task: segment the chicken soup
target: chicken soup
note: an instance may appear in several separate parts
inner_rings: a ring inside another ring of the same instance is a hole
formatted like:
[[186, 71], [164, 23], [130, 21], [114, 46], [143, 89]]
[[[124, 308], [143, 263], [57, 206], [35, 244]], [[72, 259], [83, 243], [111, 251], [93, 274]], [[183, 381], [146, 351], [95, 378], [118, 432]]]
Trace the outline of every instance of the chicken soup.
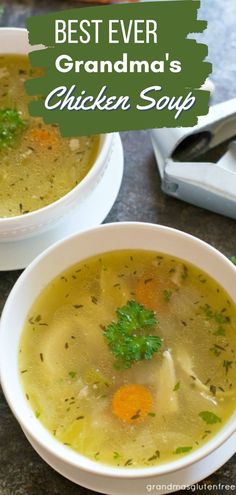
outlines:
[[29, 98], [24, 89], [24, 81], [30, 77], [40, 75], [39, 69], [32, 69], [26, 55], [0, 55], [0, 161], [1, 165], [0, 176], [0, 218], [17, 216], [28, 213], [48, 205], [59, 199], [79, 184], [92, 167], [98, 150], [99, 142], [99, 136], [87, 136], [69, 139], [61, 137], [57, 126], [44, 124], [42, 119], [29, 116], [28, 109]]
[[19, 370], [25, 395], [36, 416], [58, 441], [94, 461], [119, 467], [147, 467], [174, 460], [197, 449], [214, 436], [236, 409], [236, 307], [224, 289], [205, 273], [186, 262], [163, 254], [138, 250], [126, 250], [102, 254], [79, 263], [62, 273], [45, 288], [31, 309], [24, 327], [19, 348]]

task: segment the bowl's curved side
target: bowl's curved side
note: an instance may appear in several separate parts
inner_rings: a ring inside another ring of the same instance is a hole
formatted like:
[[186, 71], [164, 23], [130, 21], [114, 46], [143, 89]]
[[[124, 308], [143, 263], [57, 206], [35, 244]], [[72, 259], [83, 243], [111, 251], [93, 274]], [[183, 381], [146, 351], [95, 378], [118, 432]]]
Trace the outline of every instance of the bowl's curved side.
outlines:
[[203, 459], [191, 465], [174, 472], [168, 474], [158, 475], [148, 476], [141, 478], [133, 478], [129, 479], [125, 478], [111, 478], [80, 470], [73, 466], [66, 465], [60, 460], [49, 454], [36, 442], [32, 439], [24, 432], [28, 440], [39, 455], [46, 462], [56, 471], [68, 479], [73, 482], [100, 493], [108, 495], [128, 495], [132, 494], [139, 495], [144, 495], [144, 493], [157, 493], [160, 495], [181, 490], [202, 480], [218, 469], [232, 457], [235, 451], [236, 433], [227, 440], [228, 441], [211, 454]]
[[7, 400], [13, 412], [27, 434], [38, 443], [45, 453], [66, 464], [99, 475], [120, 478], [142, 478], [148, 476], [157, 476], [175, 472], [195, 463], [204, 458], [225, 442], [236, 430], [236, 413], [213, 439], [197, 450], [178, 460], [158, 466], [150, 468], [128, 470], [124, 468], [119, 469], [98, 464], [74, 452], [54, 439], [36, 418], [26, 400], [20, 383], [18, 369], [18, 348], [21, 331], [27, 314], [35, 299], [46, 285], [56, 276], [70, 266], [82, 260], [100, 253], [116, 250], [129, 249], [140, 249], [161, 252], [181, 258], [186, 261], [194, 264], [214, 278], [228, 293], [236, 304], [235, 284], [236, 278], [236, 270], [231, 262], [211, 246], [185, 233], [166, 227], [149, 224], [135, 223], [122, 223], [118, 224], [109, 224], [78, 234], [59, 242], [39, 256], [25, 271], [17, 281], [7, 301], [2, 315], [0, 337], [0, 370], [2, 385]]

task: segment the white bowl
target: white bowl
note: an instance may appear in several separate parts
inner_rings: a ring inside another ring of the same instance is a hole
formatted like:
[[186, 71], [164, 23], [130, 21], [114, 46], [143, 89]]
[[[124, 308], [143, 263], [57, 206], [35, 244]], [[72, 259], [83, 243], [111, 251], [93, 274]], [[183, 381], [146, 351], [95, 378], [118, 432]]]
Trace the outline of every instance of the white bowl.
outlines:
[[[86, 199], [90, 196], [103, 176], [109, 162], [114, 142], [114, 133], [101, 135], [98, 153], [93, 166], [83, 180], [74, 188], [68, 193], [56, 201], [44, 207], [24, 215], [6, 218], [0, 218], [0, 242], [27, 238], [45, 231], [51, 228], [60, 220], [62, 216], [70, 212], [74, 207], [78, 207], [78, 204], [83, 204]], [[30, 51], [41, 48], [40, 46], [32, 47], [28, 41], [28, 34], [26, 29], [16, 28], [0, 28], [0, 54], [26, 54]], [[92, 209], [97, 205], [91, 205]]]
[[[109, 224], [77, 234], [51, 247], [33, 261], [17, 281], [7, 301], [2, 315], [0, 331], [0, 367], [2, 387], [9, 405], [32, 445], [47, 462], [66, 477], [80, 484], [99, 491], [111, 494], [146, 493], [144, 489], [140, 491], [143, 483], [148, 484], [164, 479], [167, 483], [177, 473], [185, 470], [185, 478], [191, 482], [200, 480], [206, 474], [203, 468], [198, 473], [196, 479], [188, 475], [192, 468], [206, 459], [236, 433], [236, 414], [234, 414], [216, 435], [202, 447], [180, 459], [154, 467], [137, 469], [117, 468], [97, 463], [75, 452], [57, 441], [36, 418], [26, 398], [20, 382], [18, 367], [19, 340], [26, 317], [33, 303], [46, 285], [55, 277], [70, 266], [90, 256], [110, 251], [126, 249], [140, 249], [161, 252], [181, 258], [195, 265], [213, 277], [228, 293], [236, 303], [236, 269], [230, 261], [211, 246], [183, 232], [161, 226], [139, 223], [122, 223], [118, 224]], [[228, 457], [235, 452], [235, 441], [229, 453]], [[221, 456], [223, 462], [227, 459]]]

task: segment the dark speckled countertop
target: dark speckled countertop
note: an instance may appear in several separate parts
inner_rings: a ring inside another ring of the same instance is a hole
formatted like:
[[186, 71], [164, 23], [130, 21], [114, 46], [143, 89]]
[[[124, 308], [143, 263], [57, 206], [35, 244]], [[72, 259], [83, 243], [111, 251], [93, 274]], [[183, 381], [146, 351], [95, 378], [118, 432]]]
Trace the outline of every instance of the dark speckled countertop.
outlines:
[[[236, 225], [234, 221], [165, 196], [160, 190], [160, 182], [148, 133], [143, 131], [122, 133], [122, 138], [125, 155], [125, 170], [123, 183], [117, 200], [105, 222], [126, 221], [132, 220], [159, 223], [180, 229], [201, 238], [217, 248], [227, 256], [236, 255]], [[2, 394], [0, 400], [0, 495], [83, 495], [93, 493], [64, 479], [41, 460], [28, 443], [18, 424], [12, 415]], [[209, 20], [208, 30], [201, 38], [209, 44], [209, 57], [214, 66], [212, 78], [216, 86], [213, 102], [219, 102], [236, 96], [236, 0], [202, 0], [201, 17]], [[5, 11], [0, 23], [4, 26], [24, 26], [26, 18], [33, 14], [62, 9], [78, 5], [76, 1], [20, 0], [0, 0], [0, 5], [5, 5]], [[236, 484], [236, 455], [230, 461], [196, 488], [197, 493], [208, 494], [230, 493], [222, 487], [210, 486], [221, 483], [221, 485]], [[1, 310], [9, 292], [20, 273], [19, 271], [0, 273], [0, 308]], [[207, 483], [208, 488], [202, 486]]]

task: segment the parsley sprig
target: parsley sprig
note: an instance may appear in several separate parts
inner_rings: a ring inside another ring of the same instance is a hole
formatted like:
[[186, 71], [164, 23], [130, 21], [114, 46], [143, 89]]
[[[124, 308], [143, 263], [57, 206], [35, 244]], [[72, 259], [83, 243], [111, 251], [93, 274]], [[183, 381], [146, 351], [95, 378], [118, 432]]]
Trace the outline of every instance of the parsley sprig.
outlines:
[[25, 124], [21, 117], [19, 112], [14, 109], [0, 109], [0, 149], [5, 148], [11, 145], [19, 130], [25, 126]]
[[107, 326], [104, 332], [105, 337], [112, 352], [117, 359], [115, 366], [119, 368], [127, 368], [131, 367], [133, 363], [144, 359], [148, 360], [152, 358], [153, 354], [158, 351], [161, 346], [161, 341], [160, 337], [153, 335], [147, 335], [144, 331], [148, 328], [154, 327], [157, 323], [157, 319], [154, 312], [146, 308], [134, 300], [130, 300], [125, 306], [118, 308], [116, 312], [118, 320]]

